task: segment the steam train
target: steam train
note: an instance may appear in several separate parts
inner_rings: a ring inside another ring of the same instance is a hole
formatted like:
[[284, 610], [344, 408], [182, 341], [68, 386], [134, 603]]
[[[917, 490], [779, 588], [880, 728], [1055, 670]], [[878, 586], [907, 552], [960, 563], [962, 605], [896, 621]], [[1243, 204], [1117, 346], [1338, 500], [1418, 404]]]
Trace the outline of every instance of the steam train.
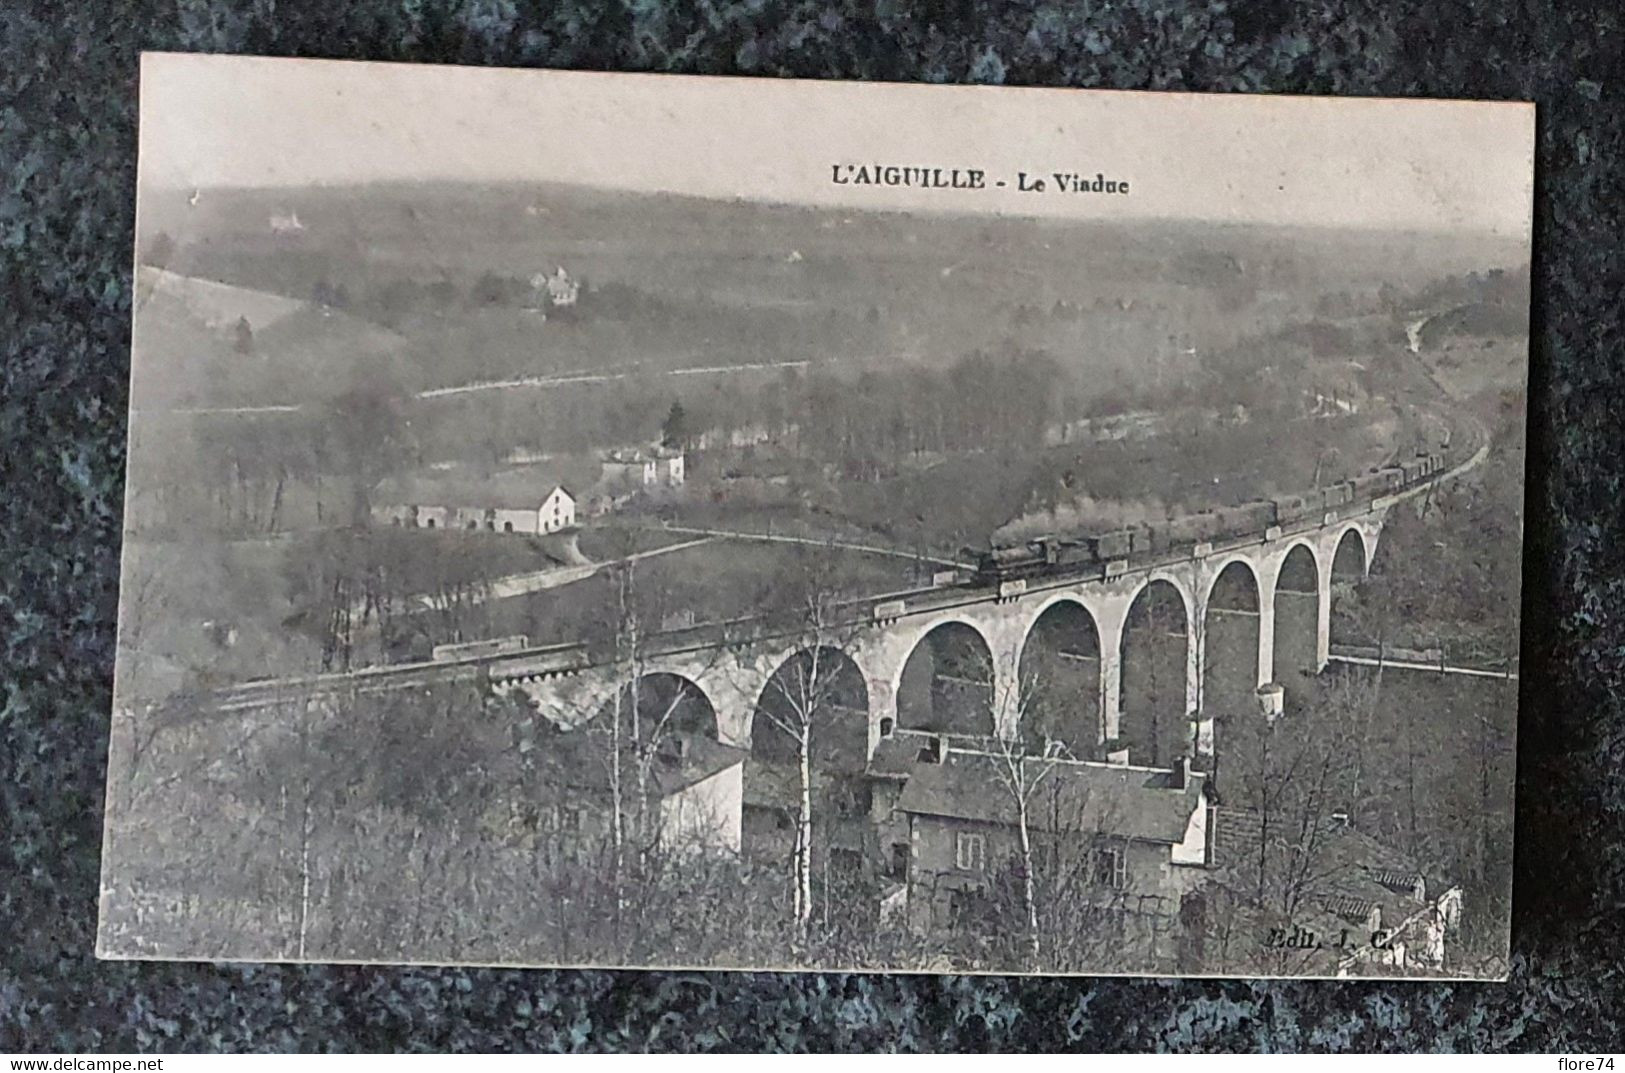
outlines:
[[1443, 471], [1446, 460], [1439, 454], [1419, 453], [1415, 458], [1376, 469], [1358, 477], [1300, 495], [1283, 495], [1098, 535], [1056, 534], [1013, 545], [975, 551], [977, 584], [996, 584], [1048, 573], [1058, 567], [1087, 567], [1252, 534], [1262, 534], [1274, 527], [1289, 527], [1312, 520], [1318, 523], [1326, 513], [1410, 488]]

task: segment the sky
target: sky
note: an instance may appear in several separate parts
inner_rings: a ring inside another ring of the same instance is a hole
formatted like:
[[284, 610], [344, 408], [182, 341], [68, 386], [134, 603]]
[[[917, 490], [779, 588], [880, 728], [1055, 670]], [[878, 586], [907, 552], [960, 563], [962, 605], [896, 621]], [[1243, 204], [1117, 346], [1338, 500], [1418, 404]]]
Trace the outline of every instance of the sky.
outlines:
[[[1085, 219], [1182, 219], [1438, 231], [1466, 230], [1524, 239], [1530, 232], [1534, 106], [1515, 103], [965, 87], [621, 74], [147, 53], [141, 76], [140, 180], [143, 188], [278, 187], [423, 179], [562, 182], [619, 189], [850, 208], [1005, 213]], [[865, 164], [984, 170], [987, 188], [952, 190], [835, 184], [833, 167]], [[1059, 193], [1050, 174], [1060, 171], [1129, 182], [1128, 195]], [[1047, 180], [1043, 191], [1018, 189], [1022, 173]]]

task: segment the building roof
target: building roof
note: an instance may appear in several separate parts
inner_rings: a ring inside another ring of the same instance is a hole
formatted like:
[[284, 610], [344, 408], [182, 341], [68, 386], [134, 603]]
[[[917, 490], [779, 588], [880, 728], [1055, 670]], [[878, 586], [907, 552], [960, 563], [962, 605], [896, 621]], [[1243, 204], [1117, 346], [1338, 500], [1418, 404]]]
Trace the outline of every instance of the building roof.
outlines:
[[797, 806], [800, 795], [800, 771], [794, 764], [770, 762], [753, 756], [746, 762], [743, 787], [743, 803], [748, 806], [792, 812]]
[[687, 745], [681, 756], [662, 749], [653, 766], [653, 778], [663, 796], [669, 796], [743, 763], [748, 756], [747, 750], [727, 745], [700, 734], [679, 734], [668, 735], [668, 741], [682, 741]]
[[622, 464], [640, 464], [660, 460], [681, 459], [685, 453], [680, 449], [667, 447], [661, 444], [645, 446], [613, 448], [602, 453], [602, 460], [607, 463]]
[[[1035, 788], [1029, 800], [1029, 824], [1037, 830], [1086, 831], [1170, 844], [1183, 841], [1193, 811], [1202, 805], [1206, 776], [1194, 772], [1189, 779], [1170, 771], [1067, 760], [1028, 759], [1028, 776]], [[1010, 825], [1017, 822], [1016, 803], [1001, 774], [1006, 761], [997, 755], [951, 750], [946, 764], [921, 763], [915, 766], [896, 806], [904, 812]]]
[[894, 734], [878, 741], [869, 759], [867, 769], [870, 774], [880, 777], [899, 779], [907, 778], [918, 762], [918, 754], [927, 741], [921, 736]]
[[[1419, 883], [1428, 902], [1434, 901], [1456, 884], [1437, 870], [1431, 874], [1413, 857], [1337, 819], [1323, 820], [1314, 843], [1311, 866], [1304, 877], [1307, 902], [1342, 919], [1364, 919], [1373, 908], [1380, 909], [1384, 927], [1394, 927], [1417, 912], [1425, 905], [1413, 895]], [[1243, 890], [1249, 884], [1249, 865], [1255, 872], [1263, 830], [1261, 814], [1250, 809], [1222, 808], [1218, 814], [1215, 855], [1222, 882], [1227, 876]]]
[[[662, 798], [668, 797], [744, 762], [748, 751], [721, 743], [702, 734], [675, 731], [666, 734], [658, 746], [650, 771], [654, 794]], [[567, 788], [607, 791], [610, 785], [608, 742], [604, 735], [577, 730], [550, 735], [542, 747], [549, 751], [542, 760], [559, 784]], [[629, 753], [623, 761], [623, 786], [631, 786], [634, 778], [634, 761]]]
[[[769, 757], [753, 752], [747, 761], [744, 776], [744, 804], [793, 812], [798, 807], [801, 789], [799, 764], [796, 757]], [[859, 754], [857, 763], [852, 762], [854, 750], [861, 755], [863, 743], [841, 745], [841, 735], [824, 735], [825, 746], [814, 754], [811, 767], [812, 789], [815, 794], [822, 794], [834, 787], [866, 774]]]

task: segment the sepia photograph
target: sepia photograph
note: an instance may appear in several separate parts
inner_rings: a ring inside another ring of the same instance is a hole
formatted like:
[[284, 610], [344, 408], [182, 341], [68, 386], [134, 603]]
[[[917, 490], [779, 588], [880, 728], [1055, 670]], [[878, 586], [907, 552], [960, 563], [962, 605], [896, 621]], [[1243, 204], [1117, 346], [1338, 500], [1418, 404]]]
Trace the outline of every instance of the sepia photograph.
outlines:
[[1181, 976], [1505, 979], [1509, 969], [1528, 358], [1534, 108], [1522, 103], [1025, 89], [523, 70], [147, 53], [142, 62], [127, 484], [97, 953], [103, 958]]

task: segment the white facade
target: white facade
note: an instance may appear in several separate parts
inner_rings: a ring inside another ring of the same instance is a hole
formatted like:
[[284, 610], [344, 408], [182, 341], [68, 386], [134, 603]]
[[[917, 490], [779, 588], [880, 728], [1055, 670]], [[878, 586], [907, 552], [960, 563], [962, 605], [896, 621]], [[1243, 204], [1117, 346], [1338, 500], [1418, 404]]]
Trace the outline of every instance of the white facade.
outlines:
[[682, 486], [686, 478], [685, 456], [682, 450], [662, 447], [647, 449], [618, 449], [607, 452], [602, 458], [602, 482], [613, 488], [627, 489]]
[[742, 808], [743, 764], [741, 760], [708, 777], [663, 798], [660, 803], [660, 840], [663, 846], [672, 849], [700, 847], [740, 853], [742, 836]]
[[[1210, 811], [1209, 803], [1205, 796], [1199, 800], [1189, 816], [1183, 840], [1172, 848], [1170, 860], [1172, 864], [1205, 866], [1211, 863], [1208, 858], [1210, 847], [1209, 833]], [[1189, 778], [1189, 758], [1183, 760]]]
[[497, 508], [492, 512], [495, 531], [501, 532], [534, 534], [538, 532], [539, 512], [526, 509], [506, 508]]
[[551, 304], [561, 307], [574, 305], [578, 301], [580, 287], [579, 283], [569, 277], [561, 265], [552, 276], [546, 278], [544, 284]]
[[668, 486], [675, 487], [683, 485], [685, 479], [684, 456], [682, 452], [668, 452], [658, 456], [657, 479]]
[[543, 502], [537, 513], [537, 531], [544, 533], [550, 533], [576, 525], [576, 504], [574, 498], [561, 485], [553, 489]]

